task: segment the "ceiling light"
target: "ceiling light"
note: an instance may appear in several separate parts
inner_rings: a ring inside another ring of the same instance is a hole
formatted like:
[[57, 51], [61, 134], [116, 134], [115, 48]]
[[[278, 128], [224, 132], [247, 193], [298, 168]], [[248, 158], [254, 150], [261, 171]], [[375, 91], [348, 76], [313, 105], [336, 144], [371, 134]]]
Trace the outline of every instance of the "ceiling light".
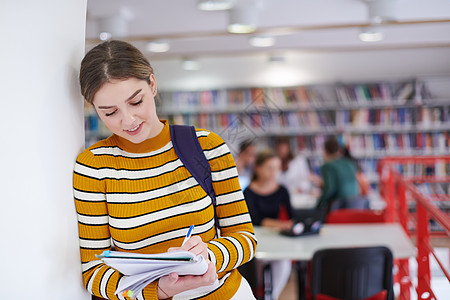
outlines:
[[107, 40], [112, 37], [117, 38], [125, 37], [128, 32], [128, 21], [120, 15], [112, 15], [114, 16], [103, 17], [99, 19], [98, 28], [100, 33], [98, 37], [102, 40]]
[[228, 10], [232, 8], [234, 4], [234, 0], [199, 0], [197, 4], [197, 8], [201, 10], [207, 11], [211, 11]]
[[121, 7], [116, 13], [109, 15], [100, 17], [98, 20], [98, 26], [99, 38], [104, 41], [108, 40], [112, 38], [122, 38], [127, 36], [128, 32], [128, 23], [132, 20], [134, 16], [130, 10], [126, 7]]
[[112, 38], [112, 34], [109, 32], [101, 32], [99, 35], [100, 40], [105, 41], [106, 41]]
[[184, 70], [193, 71], [199, 70], [201, 67], [199, 62], [195, 60], [189, 59], [187, 59], [183, 61], [182, 66]]
[[236, 7], [232, 8], [229, 12], [229, 20], [228, 31], [231, 33], [245, 34], [254, 32], [256, 29], [257, 12], [256, 8], [249, 6], [244, 6], [242, 7]]
[[388, 21], [394, 21], [397, 17], [397, 8], [398, 0], [365, 0], [368, 6], [368, 10], [369, 22], [377, 24], [382, 23]]
[[147, 43], [146, 48], [149, 52], [161, 53], [169, 51], [170, 47], [170, 45], [168, 41], [162, 40], [158, 40], [160, 41], [155, 41], [149, 42]]
[[254, 36], [249, 39], [250, 46], [251, 45], [254, 47], [270, 47], [274, 45], [275, 43], [275, 38], [270, 36]]
[[384, 39], [384, 33], [377, 27], [372, 27], [364, 27], [359, 35], [359, 39], [364, 42], [376, 42], [380, 41]]

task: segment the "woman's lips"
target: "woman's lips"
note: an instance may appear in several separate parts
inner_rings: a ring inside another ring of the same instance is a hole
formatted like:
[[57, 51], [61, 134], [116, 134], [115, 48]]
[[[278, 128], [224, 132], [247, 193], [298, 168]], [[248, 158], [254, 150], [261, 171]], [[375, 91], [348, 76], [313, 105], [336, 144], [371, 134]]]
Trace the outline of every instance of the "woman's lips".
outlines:
[[125, 132], [126, 132], [130, 135], [135, 135], [139, 134], [140, 130], [141, 132], [142, 126], [143, 123], [140, 124], [134, 128], [133, 128], [129, 130], [125, 130]]

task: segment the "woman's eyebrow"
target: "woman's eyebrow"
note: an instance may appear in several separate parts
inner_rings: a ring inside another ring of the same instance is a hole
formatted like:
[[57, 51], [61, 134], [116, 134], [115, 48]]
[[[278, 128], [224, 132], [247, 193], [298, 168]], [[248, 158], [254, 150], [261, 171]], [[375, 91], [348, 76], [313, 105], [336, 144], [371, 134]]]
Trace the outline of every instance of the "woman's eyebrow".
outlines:
[[132, 100], [134, 97], [142, 91], [142, 89], [138, 89], [140, 90], [136, 90], [126, 101]]
[[[131, 100], [138, 94], [143, 90], [141, 89], [136, 90], [128, 99], [125, 100], [127, 101]], [[98, 106], [98, 109], [109, 109], [115, 107], [113, 106]]]

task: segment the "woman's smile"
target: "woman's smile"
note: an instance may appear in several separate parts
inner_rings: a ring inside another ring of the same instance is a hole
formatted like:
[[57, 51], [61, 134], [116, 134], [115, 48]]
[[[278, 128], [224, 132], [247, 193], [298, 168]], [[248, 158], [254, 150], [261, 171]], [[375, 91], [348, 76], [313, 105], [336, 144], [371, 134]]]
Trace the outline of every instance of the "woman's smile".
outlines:
[[141, 123], [135, 127], [131, 129], [125, 130], [128, 134], [132, 135], [136, 135], [139, 134], [142, 128], [143, 123]]

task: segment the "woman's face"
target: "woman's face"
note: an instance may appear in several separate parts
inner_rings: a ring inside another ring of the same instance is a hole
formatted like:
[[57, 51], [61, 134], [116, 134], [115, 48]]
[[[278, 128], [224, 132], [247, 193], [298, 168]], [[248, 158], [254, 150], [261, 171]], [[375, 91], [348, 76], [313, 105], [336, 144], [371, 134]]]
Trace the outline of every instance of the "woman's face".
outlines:
[[289, 156], [288, 155], [290, 150], [290, 145], [287, 143], [281, 143], [276, 146], [277, 155], [278, 154], [281, 158], [285, 158]]
[[93, 104], [100, 118], [104, 123], [113, 133], [134, 143], [140, 143], [149, 138], [156, 136], [162, 130], [162, 125], [157, 116], [154, 98], [156, 91], [155, 77], [151, 74], [151, 84], [149, 85], [146, 81], [135, 78], [130, 78], [123, 80], [114, 79], [107, 82], [95, 93], [93, 100]]
[[267, 181], [271, 180], [276, 181], [281, 171], [281, 161], [279, 157], [273, 157], [268, 159], [261, 165], [256, 167], [255, 172], [256, 170], [258, 178], [262, 180]]

